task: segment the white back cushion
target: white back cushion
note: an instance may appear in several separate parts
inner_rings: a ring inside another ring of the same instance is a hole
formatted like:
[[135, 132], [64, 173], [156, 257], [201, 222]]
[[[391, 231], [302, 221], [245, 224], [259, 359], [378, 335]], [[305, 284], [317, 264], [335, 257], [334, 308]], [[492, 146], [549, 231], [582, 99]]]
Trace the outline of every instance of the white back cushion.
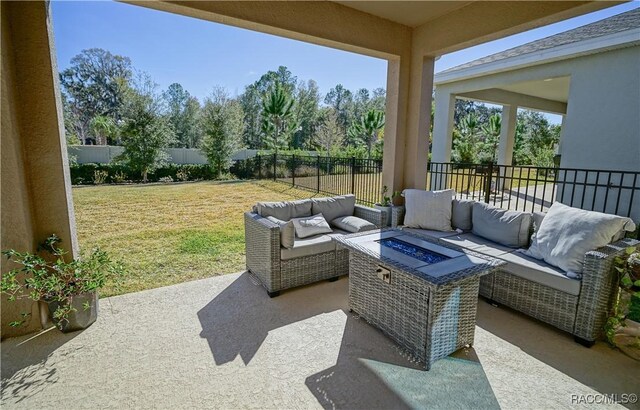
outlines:
[[410, 228], [414, 228], [429, 229], [439, 231], [451, 231], [452, 203], [453, 197], [455, 192], [452, 189], [439, 191], [427, 191], [415, 189], [407, 189], [403, 191], [405, 199], [405, 214], [404, 225]]
[[635, 225], [631, 219], [623, 217], [575, 208], [556, 202], [550, 208], [537, 230], [530, 248], [526, 253], [535, 258], [541, 259], [550, 264], [558, 267], [567, 272], [582, 273], [585, 253], [608, 244], [614, 235], [622, 229], [629, 231], [635, 230]]

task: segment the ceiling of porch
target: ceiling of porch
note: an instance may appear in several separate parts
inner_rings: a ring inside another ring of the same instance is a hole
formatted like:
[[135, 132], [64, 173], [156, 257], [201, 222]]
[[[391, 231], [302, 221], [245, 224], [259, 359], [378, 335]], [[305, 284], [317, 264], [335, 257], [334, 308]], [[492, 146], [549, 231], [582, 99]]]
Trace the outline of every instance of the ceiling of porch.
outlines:
[[570, 79], [569, 75], [564, 77], [548, 78], [543, 80], [527, 81], [511, 84], [500, 87], [502, 89], [517, 93], [550, 100], [567, 103], [568, 101]]
[[501, 105], [513, 105], [533, 110], [565, 115], [569, 94], [570, 76], [564, 76], [558, 77], [510, 83], [491, 88], [483, 89], [457, 94], [457, 98], [486, 102]]
[[417, 27], [429, 21], [464, 7], [473, 2], [469, 1], [432, 1], [430, 2], [418, 1], [336, 1], [335, 2], [354, 9], [410, 27]]

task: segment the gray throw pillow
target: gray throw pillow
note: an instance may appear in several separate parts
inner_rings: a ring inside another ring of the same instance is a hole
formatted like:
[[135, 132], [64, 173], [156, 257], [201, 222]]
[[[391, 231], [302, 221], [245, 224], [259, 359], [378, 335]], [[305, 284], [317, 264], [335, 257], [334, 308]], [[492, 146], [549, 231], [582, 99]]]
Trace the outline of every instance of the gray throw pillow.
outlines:
[[292, 221], [295, 227], [296, 235], [300, 238], [304, 238], [324, 233], [331, 233], [332, 230], [326, 220], [322, 214], [317, 214], [309, 217], [293, 218]]
[[284, 221], [276, 218], [272, 216], [270, 216], [265, 218], [276, 224], [279, 225], [280, 231], [281, 240], [280, 241], [282, 246], [290, 249], [294, 247], [296, 233], [295, 228], [293, 221]]
[[331, 225], [337, 228], [345, 231], [354, 233], [367, 231], [376, 229], [376, 226], [372, 223], [364, 219], [353, 216], [343, 216], [335, 219], [331, 221]]
[[456, 199], [454, 198], [452, 202], [452, 211], [451, 224], [454, 229], [460, 229], [464, 231], [470, 231], [472, 228], [472, 214], [473, 204], [477, 201], [466, 199]]
[[283, 221], [288, 221], [293, 218], [302, 217], [311, 215], [311, 211], [312, 205], [311, 200], [307, 199], [305, 200], [275, 202], [258, 202], [256, 206], [256, 210], [259, 215], [263, 217], [272, 216]]
[[350, 216], [354, 214], [355, 204], [356, 199], [354, 195], [346, 195], [341, 196], [322, 198], [312, 198], [312, 212], [315, 216], [321, 212], [327, 221], [331, 221], [342, 216]]
[[532, 216], [530, 213], [502, 209], [483, 203], [477, 202], [473, 204], [472, 219], [472, 233], [506, 246], [516, 248], [526, 247], [528, 243]]

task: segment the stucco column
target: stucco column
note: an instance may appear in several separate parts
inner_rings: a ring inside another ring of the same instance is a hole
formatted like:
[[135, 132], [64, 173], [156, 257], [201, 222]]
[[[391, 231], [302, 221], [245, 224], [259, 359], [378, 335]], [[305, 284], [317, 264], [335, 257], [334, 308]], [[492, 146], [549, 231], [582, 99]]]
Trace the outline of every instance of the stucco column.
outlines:
[[452, 144], [452, 137], [454, 125], [454, 121], [455, 103], [456, 97], [447, 91], [436, 87], [435, 98], [435, 106], [432, 151], [432, 162], [441, 163], [450, 162], [451, 158]]
[[390, 60], [388, 64], [387, 85], [387, 98], [383, 161], [383, 184], [389, 187], [390, 191], [401, 190], [405, 188], [414, 188], [425, 189], [429, 146], [429, 138], [434, 58], [414, 56]]
[[404, 172], [405, 176], [404, 188], [426, 189], [427, 171], [429, 151], [429, 136], [431, 125], [431, 108], [433, 88], [434, 58], [432, 57], [414, 55], [411, 64], [411, 76], [408, 106], [407, 125], [407, 137], [405, 148]]
[[406, 97], [408, 86], [408, 64], [401, 64], [400, 58], [388, 60], [384, 136], [383, 159], [383, 185], [388, 187], [390, 192], [402, 190], [404, 182], [403, 175], [404, 171], [403, 167], [404, 159], [405, 131], [406, 105]]
[[[48, 9], [50, 3], [43, 1], [1, 2], [2, 34], [2, 110], [1, 139], [2, 143], [1, 182], [2, 205], [1, 214], [1, 248], [34, 252], [38, 243], [54, 232], [63, 240], [61, 246], [68, 251], [67, 258], [77, 257], [78, 251], [60, 93], [52, 31]], [[27, 333], [40, 328], [36, 304], [24, 299], [13, 303], [7, 303], [3, 295], [2, 299], [1, 338]], [[32, 316], [23, 327], [11, 327], [8, 323], [20, 318], [20, 312], [31, 312]], [[0, 268], [3, 273], [17, 266], [2, 258]]]
[[[502, 107], [500, 136], [497, 163], [499, 165], [512, 165], [514, 145], [515, 141], [515, 134], [517, 118], [517, 111], [518, 107], [515, 105], [503, 105]], [[512, 167], [501, 169], [502, 185], [502, 189], [507, 190], [511, 189], [512, 181]]]
[[[441, 88], [436, 88], [435, 97], [435, 104], [434, 121], [432, 143], [432, 163], [448, 163], [451, 161], [452, 141], [454, 122], [454, 117], [456, 96]], [[429, 189], [446, 189], [447, 181], [446, 175], [442, 174], [437, 179], [432, 178]]]

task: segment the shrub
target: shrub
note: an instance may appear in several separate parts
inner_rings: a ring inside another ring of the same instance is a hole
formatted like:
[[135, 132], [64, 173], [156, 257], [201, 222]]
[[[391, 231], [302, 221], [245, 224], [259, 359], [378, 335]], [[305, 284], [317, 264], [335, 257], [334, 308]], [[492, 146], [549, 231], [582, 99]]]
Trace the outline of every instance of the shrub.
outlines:
[[[86, 164], [80, 164], [70, 167], [71, 180], [74, 185], [90, 184], [95, 183], [96, 172], [105, 177], [101, 183], [109, 182], [113, 183], [134, 182], [142, 182], [141, 174], [123, 164], [116, 163], [108, 164], [100, 164], [88, 163]], [[165, 177], [170, 177], [173, 181], [177, 180], [184, 181], [209, 180], [214, 179], [213, 173], [208, 164], [169, 164], [148, 173], [147, 180], [151, 182], [156, 182]]]
[[188, 181], [189, 179], [189, 174], [188, 170], [184, 169], [181, 169], [176, 172], [176, 176], [177, 180], [182, 181]]
[[115, 183], [121, 183], [126, 182], [127, 178], [126, 174], [122, 171], [116, 171], [114, 175], [112, 177], [112, 181]]
[[167, 176], [159, 178], [159, 182], [165, 183], [169, 183], [173, 182], [173, 178], [170, 176]]
[[96, 185], [100, 185], [105, 183], [107, 178], [109, 175], [107, 171], [103, 170], [95, 170], [94, 172], [93, 183]]

